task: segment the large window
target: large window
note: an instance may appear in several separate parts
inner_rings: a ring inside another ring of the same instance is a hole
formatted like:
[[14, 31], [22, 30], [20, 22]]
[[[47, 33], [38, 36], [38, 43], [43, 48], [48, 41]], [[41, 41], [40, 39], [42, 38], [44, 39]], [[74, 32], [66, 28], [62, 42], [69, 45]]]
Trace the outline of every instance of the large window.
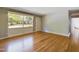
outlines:
[[12, 12], [9, 11], [8, 14], [8, 28], [15, 28], [28, 27], [33, 27], [33, 16], [29, 15], [23, 14]]

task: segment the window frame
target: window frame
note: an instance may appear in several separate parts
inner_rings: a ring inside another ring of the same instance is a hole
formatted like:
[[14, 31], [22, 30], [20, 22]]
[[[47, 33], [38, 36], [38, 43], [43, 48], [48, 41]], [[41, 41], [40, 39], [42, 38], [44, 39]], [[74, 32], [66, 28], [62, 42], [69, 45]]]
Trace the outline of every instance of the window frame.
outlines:
[[[8, 24], [8, 28], [20, 28], [29, 27], [33, 27], [33, 23], [32, 24], [31, 26], [23, 26], [25, 25], [24, 22], [24, 18], [25, 16], [29, 16], [32, 17], [32, 22], [33, 22], [34, 16], [35, 15], [31, 15], [22, 13], [16, 12], [8, 11], [8, 13], [13, 13], [17, 15], [22, 15], [23, 17], [22, 27], [10, 27]], [[8, 18], [9, 20], [9, 16], [8, 14]]]

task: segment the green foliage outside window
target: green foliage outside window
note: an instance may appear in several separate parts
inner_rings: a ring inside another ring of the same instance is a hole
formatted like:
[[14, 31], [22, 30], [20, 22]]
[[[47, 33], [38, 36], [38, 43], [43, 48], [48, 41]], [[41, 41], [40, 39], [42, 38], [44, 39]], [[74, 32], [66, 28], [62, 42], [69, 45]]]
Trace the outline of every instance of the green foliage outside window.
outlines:
[[9, 20], [9, 25], [21, 24], [22, 24], [22, 17], [19, 15], [8, 13], [9, 18], [8, 22]]

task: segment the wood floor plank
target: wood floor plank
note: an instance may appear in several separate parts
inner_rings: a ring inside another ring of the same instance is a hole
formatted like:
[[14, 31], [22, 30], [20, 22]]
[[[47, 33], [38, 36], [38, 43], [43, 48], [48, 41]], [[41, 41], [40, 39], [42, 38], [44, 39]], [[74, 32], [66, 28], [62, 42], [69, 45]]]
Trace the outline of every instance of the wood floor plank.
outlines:
[[55, 34], [48, 33], [44, 32], [36, 32], [32, 33], [28, 35], [21, 36], [19, 37], [20, 36], [17, 37], [8, 39], [0, 40], [0, 51], [3, 52], [33, 52], [31, 51], [36, 52], [63, 52], [67, 51], [69, 46], [70, 40], [68, 37]]

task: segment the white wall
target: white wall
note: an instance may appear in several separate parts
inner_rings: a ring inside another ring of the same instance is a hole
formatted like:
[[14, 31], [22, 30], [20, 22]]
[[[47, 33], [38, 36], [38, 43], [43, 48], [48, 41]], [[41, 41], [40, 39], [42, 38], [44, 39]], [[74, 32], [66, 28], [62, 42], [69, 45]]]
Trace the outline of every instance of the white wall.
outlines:
[[[57, 33], [61, 35], [68, 35], [69, 33], [69, 24], [68, 11], [65, 7], [65, 9], [63, 8], [60, 9], [60, 8], [57, 9], [55, 8], [54, 12], [52, 8], [53, 13], [52, 11], [51, 13], [46, 15], [42, 20], [43, 22], [43, 31], [54, 33]], [[24, 28], [14, 29], [9, 29], [9, 34], [8, 31], [8, 21], [7, 10], [0, 8], [0, 39], [2, 37], [6, 37], [8, 32], [9, 35], [19, 34], [23, 33], [27, 33], [28, 31], [28, 33], [32, 32], [33, 28], [26, 28], [22, 29]], [[50, 10], [50, 9], [49, 8], [49, 10]]]
[[32, 33], [33, 32], [33, 28], [31, 27], [27, 27], [23, 28], [12, 28], [8, 29], [8, 36], [13, 36], [23, 34]]
[[46, 15], [43, 19], [43, 31], [57, 34], [68, 36], [69, 34], [69, 23], [68, 10], [62, 8], [62, 9], [53, 13]]
[[6, 9], [0, 8], [0, 38], [7, 37], [8, 36], [7, 32], [8, 34], [8, 16], [7, 18], [8, 13]]

